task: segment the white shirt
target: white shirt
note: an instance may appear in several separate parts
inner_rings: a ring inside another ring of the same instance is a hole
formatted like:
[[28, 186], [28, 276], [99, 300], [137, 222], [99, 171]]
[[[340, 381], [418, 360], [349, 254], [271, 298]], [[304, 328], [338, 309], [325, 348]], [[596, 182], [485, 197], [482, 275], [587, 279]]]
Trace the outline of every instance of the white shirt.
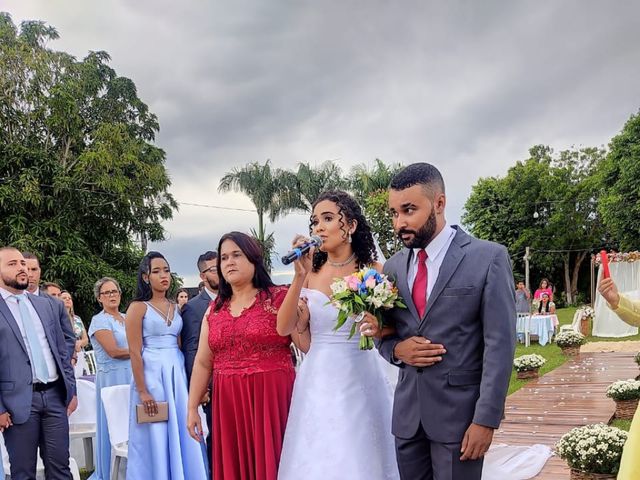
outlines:
[[[26, 301], [25, 303], [33, 320], [34, 327], [47, 365], [48, 373], [48, 378], [47, 383], [57, 380], [58, 375], [55, 361], [40, 318], [37, 312], [30, 301]], [[12, 293], [5, 289], [0, 288], [0, 293], [6, 303], [18, 326], [29, 355], [30, 361], [32, 368], [33, 379], [35, 382], [35, 368], [28, 340], [27, 340], [17, 300]]]
[[[441, 265], [455, 235], [457, 231], [446, 223], [444, 227], [432, 240], [425, 249], [427, 256], [426, 264], [427, 268], [427, 302], [437, 279]], [[418, 252], [422, 249], [414, 248], [413, 255], [409, 267], [407, 279], [410, 292], [412, 292], [413, 286], [418, 270]]]
[[205, 286], [204, 288], [206, 292], [212, 300], [216, 300], [217, 296], [218, 295], [212, 292]]

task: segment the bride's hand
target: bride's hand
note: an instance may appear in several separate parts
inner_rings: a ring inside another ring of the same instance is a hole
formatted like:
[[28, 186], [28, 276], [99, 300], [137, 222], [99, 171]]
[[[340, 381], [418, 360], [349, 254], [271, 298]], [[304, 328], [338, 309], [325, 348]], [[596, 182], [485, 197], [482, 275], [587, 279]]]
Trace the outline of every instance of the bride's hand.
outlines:
[[310, 316], [309, 309], [307, 303], [307, 299], [303, 297], [299, 300], [297, 308], [297, 313], [298, 319], [296, 323], [296, 328], [299, 333], [304, 332], [308, 327]]
[[369, 312], [364, 312], [364, 317], [360, 324], [359, 329], [361, 334], [365, 336], [372, 337], [378, 337], [381, 332], [379, 325], [378, 320], [374, 315]]
[[[315, 247], [312, 247], [308, 252], [299, 259], [294, 262], [295, 274], [296, 274], [304, 278], [312, 269], [312, 261], [313, 255], [315, 251]], [[309, 241], [309, 238], [301, 235], [296, 235], [292, 243], [292, 247], [295, 248], [299, 247], [305, 243]]]

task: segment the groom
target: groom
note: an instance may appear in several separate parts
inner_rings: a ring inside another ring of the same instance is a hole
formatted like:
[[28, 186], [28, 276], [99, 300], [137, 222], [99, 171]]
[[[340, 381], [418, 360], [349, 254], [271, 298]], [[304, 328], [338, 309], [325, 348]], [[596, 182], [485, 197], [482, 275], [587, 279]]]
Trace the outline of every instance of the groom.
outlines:
[[395, 326], [396, 333], [381, 340], [378, 349], [386, 360], [401, 367], [395, 395], [391, 431], [396, 438], [396, 452], [401, 478], [405, 480], [481, 480], [483, 456], [491, 444], [494, 430], [500, 425], [509, 382], [515, 346], [515, 302], [512, 271], [506, 248], [495, 243], [475, 239], [458, 227], [447, 224], [445, 217], [446, 198], [443, 178], [437, 168], [427, 163], [417, 163], [408, 166], [394, 176], [390, 184], [389, 203], [394, 229], [406, 248], [385, 262], [384, 272], [394, 280], [408, 308], [391, 310], [385, 314], [385, 323]]

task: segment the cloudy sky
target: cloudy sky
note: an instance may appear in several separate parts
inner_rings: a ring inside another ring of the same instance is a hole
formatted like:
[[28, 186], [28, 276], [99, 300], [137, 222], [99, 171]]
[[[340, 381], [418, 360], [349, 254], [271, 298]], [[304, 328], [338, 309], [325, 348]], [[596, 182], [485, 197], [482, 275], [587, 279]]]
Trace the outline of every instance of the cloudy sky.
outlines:
[[[215, 247], [220, 234], [233, 229], [246, 230], [257, 225], [256, 213], [184, 205], [190, 203], [251, 209], [251, 202], [240, 194], [217, 194], [218, 179], [232, 167], [270, 159], [276, 167], [293, 168], [299, 161], [318, 163], [331, 158], [346, 168], [378, 158], [391, 162], [429, 161], [440, 167], [448, 187], [448, 221], [457, 223], [472, 186], [482, 176], [503, 175], [515, 161], [526, 158], [530, 146], [543, 142], [558, 150], [575, 145], [604, 145], [640, 107], [640, 3], [634, 0], [602, 1], [420, 1], [360, 0], [303, 1], [101, 0], [0, 0], [0, 10], [9, 11], [15, 22], [39, 18], [58, 28], [61, 38], [50, 46], [83, 58], [89, 50], [107, 50], [118, 74], [134, 80], [143, 99], [159, 117], [161, 128], [156, 144], [166, 150], [173, 195], [183, 204], [167, 227], [167, 241], [153, 246], [166, 254], [175, 270], [191, 285], [197, 282], [195, 260], [201, 252]], [[294, 232], [306, 232], [307, 219], [302, 215], [290, 215], [267, 228], [276, 233], [278, 252], [284, 253]], [[276, 275], [287, 270], [276, 264]]]

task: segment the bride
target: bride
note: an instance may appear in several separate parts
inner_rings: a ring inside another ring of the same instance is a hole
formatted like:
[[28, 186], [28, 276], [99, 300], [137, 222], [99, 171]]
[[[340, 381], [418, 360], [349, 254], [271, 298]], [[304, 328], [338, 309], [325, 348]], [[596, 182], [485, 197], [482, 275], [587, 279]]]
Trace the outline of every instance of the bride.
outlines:
[[[359, 351], [359, 331], [351, 340], [347, 339], [353, 320], [348, 320], [339, 331], [333, 332], [338, 310], [329, 304], [330, 286], [336, 277], [343, 277], [369, 265], [381, 272], [372, 234], [359, 206], [351, 196], [341, 190], [322, 193], [314, 204], [311, 219], [311, 232], [323, 240], [322, 246], [295, 262], [295, 275], [278, 315], [277, 328], [280, 335], [291, 335], [295, 344], [307, 354], [296, 379], [279, 468], [279, 480], [292, 480], [301, 478], [327, 480], [342, 478], [387, 480], [399, 478], [395, 457], [394, 440], [391, 432], [392, 392], [377, 350]], [[368, 336], [381, 334], [374, 316], [368, 314], [358, 329]], [[298, 235], [293, 241], [295, 247], [307, 239]]]

